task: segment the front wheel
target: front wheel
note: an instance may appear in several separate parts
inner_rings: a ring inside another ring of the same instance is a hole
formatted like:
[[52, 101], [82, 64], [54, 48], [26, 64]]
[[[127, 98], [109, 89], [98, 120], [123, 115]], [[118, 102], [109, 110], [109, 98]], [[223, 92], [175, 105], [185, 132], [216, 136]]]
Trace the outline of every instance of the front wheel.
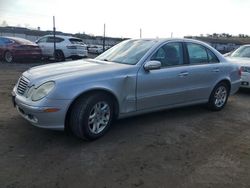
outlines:
[[113, 117], [113, 103], [111, 99], [107, 96], [103, 94], [92, 94], [94, 95], [84, 96], [79, 98], [74, 104], [71, 112], [70, 121], [70, 126], [73, 133], [77, 136], [84, 139], [90, 140], [94, 140], [104, 135], [108, 130], [111, 124]]
[[209, 109], [216, 111], [223, 109], [227, 102], [229, 94], [229, 88], [227, 84], [223, 82], [217, 84], [213, 91], [212, 92], [209, 99], [208, 105]]
[[14, 60], [14, 58], [11, 52], [10, 51], [6, 51], [4, 55], [4, 58], [5, 62], [10, 63], [12, 63]]

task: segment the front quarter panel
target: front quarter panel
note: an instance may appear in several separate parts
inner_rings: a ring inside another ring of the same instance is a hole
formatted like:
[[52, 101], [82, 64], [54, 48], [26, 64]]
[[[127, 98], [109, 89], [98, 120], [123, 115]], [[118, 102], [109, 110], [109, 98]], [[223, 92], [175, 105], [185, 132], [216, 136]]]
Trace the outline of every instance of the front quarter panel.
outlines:
[[65, 100], [69, 99], [73, 102], [77, 98], [85, 93], [96, 90], [100, 90], [108, 92], [115, 96], [119, 104], [119, 113], [126, 113], [131, 112], [136, 110], [136, 100], [135, 96], [136, 86], [136, 71], [137, 69], [136, 66], [130, 69], [111, 73], [107, 74], [95, 75], [90, 75], [87, 77], [83, 76], [83, 77], [71, 80], [58, 80], [56, 84], [56, 88], [47, 98]]

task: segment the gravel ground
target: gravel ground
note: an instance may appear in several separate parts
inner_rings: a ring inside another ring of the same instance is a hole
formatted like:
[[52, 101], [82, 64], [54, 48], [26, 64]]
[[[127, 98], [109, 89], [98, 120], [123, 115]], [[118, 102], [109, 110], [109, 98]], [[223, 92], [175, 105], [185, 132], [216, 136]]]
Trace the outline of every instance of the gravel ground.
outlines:
[[8, 64], [0, 63], [0, 175], [0, 187], [12, 188], [39, 187], [58, 187], [67, 188], [82, 187], [86, 188], [91, 187], [103, 188], [118, 187], [146, 187], [155, 188], [176, 187], [185, 188], [222, 187], [231, 188], [250, 187], [250, 91], [245, 90], [231, 96], [225, 109], [219, 112], [210, 112], [202, 106], [196, 106], [170, 110], [149, 114], [117, 121], [108, 133], [99, 140], [92, 142], [83, 141], [65, 133], [40, 129], [33, 126], [20, 117], [12, 105], [10, 93], [21, 72], [36, 64]]

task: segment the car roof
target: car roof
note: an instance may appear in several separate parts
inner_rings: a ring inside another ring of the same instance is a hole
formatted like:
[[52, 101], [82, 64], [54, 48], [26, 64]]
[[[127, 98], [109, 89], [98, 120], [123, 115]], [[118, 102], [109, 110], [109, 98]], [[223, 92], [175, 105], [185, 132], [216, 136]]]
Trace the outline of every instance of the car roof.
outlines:
[[25, 44], [30, 44], [34, 45], [35, 43], [26, 39], [21, 38], [17, 37], [12, 37], [4, 36], [0, 36], [0, 38], [5, 38], [10, 39], [18, 43]]
[[198, 44], [204, 45], [208, 47], [211, 47], [208, 43], [201, 41], [193, 39], [179, 38], [144, 38], [140, 39], [127, 39], [130, 40], [149, 40], [156, 41], [156, 43], [161, 44], [159, 43], [172, 42], [190, 42]]
[[[81, 39], [81, 40], [83, 39], [72, 36], [59, 35], [55, 35], [55, 36], [55, 37], [59, 37], [65, 39], [69, 39], [73, 38], [76, 39]], [[54, 35], [45, 35], [46, 36], [42, 36], [41, 38], [46, 37], [53, 37]]]
[[250, 47], [250, 44], [246, 44], [244, 45], [240, 45], [243, 46]]

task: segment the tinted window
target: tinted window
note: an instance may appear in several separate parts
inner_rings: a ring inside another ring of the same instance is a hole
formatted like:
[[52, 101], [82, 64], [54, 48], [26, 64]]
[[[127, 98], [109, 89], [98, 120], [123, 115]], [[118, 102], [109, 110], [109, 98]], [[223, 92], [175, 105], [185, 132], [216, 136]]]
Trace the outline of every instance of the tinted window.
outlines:
[[13, 40], [6, 38], [0, 38], [0, 45], [9, 45], [15, 43]]
[[[60, 42], [64, 41], [64, 39], [57, 37], [55, 37], [55, 41], [56, 43], [60, 43]], [[48, 37], [48, 38], [47, 42], [50, 43], [54, 43], [54, 37]]]
[[219, 61], [219, 60], [215, 54], [208, 49], [207, 48], [208, 58], [210, 63], [218, 63]]
[[182, 44], [180, 43], [168, 43], [166, 44], [157, 50], [155, 54], [151, 57], [151, 60], [156, 60], [161, 62], [163, 68], [164, 67], [171, 66], [182, 65], [183, 63], [183, 55]]
[[83, 40], [75, 38], [70, 38], [69, 41], [73, 44], [84, 44], [83, 41]]
[[5, 44], [4, 39], [5, 38], [0, 38], [0, 46], [3, 46]]

